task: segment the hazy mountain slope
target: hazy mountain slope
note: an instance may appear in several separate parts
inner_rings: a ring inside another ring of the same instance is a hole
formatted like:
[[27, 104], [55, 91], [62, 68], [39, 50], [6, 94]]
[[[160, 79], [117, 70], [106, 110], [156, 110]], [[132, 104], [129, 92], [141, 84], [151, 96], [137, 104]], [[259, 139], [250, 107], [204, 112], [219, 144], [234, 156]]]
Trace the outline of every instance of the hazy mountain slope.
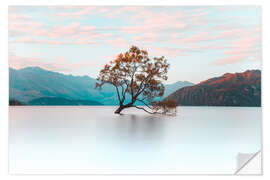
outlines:
[[177, 101], [179, 105], [194, 106], [248, 106], [261, 106], [261, 70], [249, 70], [242, 73], [235, 73], [233, 74], [227, 73], [222, 76], [209, 79], [193, 86], [186, 87], [182, 88], [171, 94], [168, 98], [173, 99]]
[[106, 102], [107, 97], [109, 100], [107, 103], [115, 102], [109, 98], [115, 95], [115, 93], [112, 86], [108, 85], [104, 86], [103, 90], [99, 91], [94, 88], [96, 80], [87, 76], [79, 76], [65, 75], [60, 73], [48, 71], [37, 67], [28, 67], [23, 69], [17, 70], [10, 68], [9, 75], [9, 88], [10, 98], [16, 99], [20, 101], [27, 102], [34, 99], [42, 97], [60, 97], [72, 99], [90, 99], [96, 101], [103, 99]]
[[193, 83], [186, 81], [178, 81], [178, 82], [170, 84], [166, 84], [165, 87], [165, 91], [163, 97], [164, 98], [166, 97], [177, 90], [183, 87], [195, 85]]

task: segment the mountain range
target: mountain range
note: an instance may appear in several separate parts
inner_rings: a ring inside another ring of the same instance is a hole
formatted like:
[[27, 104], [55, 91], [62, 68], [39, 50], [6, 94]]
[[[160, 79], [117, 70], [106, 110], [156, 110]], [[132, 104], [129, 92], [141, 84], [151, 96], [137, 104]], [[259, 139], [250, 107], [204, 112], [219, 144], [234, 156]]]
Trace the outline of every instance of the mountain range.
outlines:
[[238, 73], [230, 74], [232, 73], [227, 73], [219, 77], [215, 77], [199, 83], [195, 85], [181, 88], [173, 93], [166, 98], [168, 99], [172, 99], [177, 101], [178, 105], [189, 106], [257, 106], [261, 106], [261, 70], [248, 70], [242, 73]]
[[[113, 86], [106, 84], [101, 91], [94, 88], [95, 86], [96, 80], [88, 76], [79, 76], [67, 75], [60, 73], [46, 70], [39, 67], [28, 67], [17, 70], [9, 67], [9, 97], [11, 105], [118, 105], [117, 95]], [[169, 99], [177, 100], [178, 105], [189, 106], [261, 106], [261, 70], [248, 70], [241, 73], [227, 73], [219, 77], [214, 77], [196, 84], [186, 81], [179, 81], [175, 83], [165, 85], [165, 92], [162, 98], [156, 98], [156, 100]]]
[[[46, 70], [39, 67], [28, 67], [21, 69], [17, 70], [9, 67], [9, 99], [18, 101], [23, 104], [32, 105], [101, 105], [99, 104], [108, 105], [118, 105], [117, 95], [113, 86], [108, 84], [104, 85], [101, 91], [94, 88], [95, 86], [96, 80], [88, 76], [79, 76], [67, 75], [60, 73]], [[186, 81], [179, 81], [172, 84], [165, 85], [165, 92], [162, 98], [158, 99], [163, 99], [175, 91], [183, 87], [188, 86], [194, 85], [193, 83]]]

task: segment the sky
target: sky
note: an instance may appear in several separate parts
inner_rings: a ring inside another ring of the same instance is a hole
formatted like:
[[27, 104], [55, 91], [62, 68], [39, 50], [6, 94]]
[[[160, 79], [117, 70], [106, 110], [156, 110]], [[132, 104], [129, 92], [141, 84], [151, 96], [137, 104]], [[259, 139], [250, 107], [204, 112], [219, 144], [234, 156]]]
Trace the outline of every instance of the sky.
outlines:
[[261, 34], [261, 8], [257, 6], [9, 6], [9, 23], [8, 27], [9, 35], [9, 66], [16, 69], [32, 66], [38, 66], [48, 70], [75, 75], [87, 75], [95, 79], [101, 68], [107, 63], [115, 58], [120, 52], [126, 52], [133, 44], [148, 51], [151, 58], [165, 56], [170, 64], [167, 83], [173, 83], [179, 81], [189, 81], [195, 83], [226, 73], [242, 72], [251, 69], [261, 69], [262, 59]]

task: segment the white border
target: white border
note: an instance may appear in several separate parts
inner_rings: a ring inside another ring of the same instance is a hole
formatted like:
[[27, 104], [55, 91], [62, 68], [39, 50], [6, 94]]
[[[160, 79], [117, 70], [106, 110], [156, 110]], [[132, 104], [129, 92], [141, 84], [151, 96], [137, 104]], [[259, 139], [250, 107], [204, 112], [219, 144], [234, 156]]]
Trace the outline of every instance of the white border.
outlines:
[[[269, 76], [270, 72], [269, 65], [270, 56], [269, 58], [270, 38], [270, 27], [269, 23], [270, 11], [269, 0], [165, 0], [131, 0], [129, 1], [121, 0], [48, 0], [44, 1], [38, 0], [7, 0], [2, 4], [0, 12], [1, 21], [1, 39], [0, 82], [1, 86], [0, 91], [0, 141], [1, 144], [0, 149], [0, 179], [23, 179], [27, 180], [36, 179], [41, 180], [50, 178], [51, 179], [63, 179], [67, 180], [72, 179], [108, 179], [115, 178], [119, 180], [128, 178], [129, 179], [147, 178], [148, 179], [164, 179], [162, 178], [177, 179], [181, 178], [188, 179], [196, 179], [207, 178], [208, 180], [225, 179], [229, 178], [234, 179], [258, 178], [261, 179], [270, 179], [270, 161], [269, 157], [270, 151], [270, 142], [268, 138], [270, 135], [269, 127], [270, 128], [269, 104], [270, 96]], [[138, 177], [138, 175], [133, 176], [123, 175], [116, 175], [112, 176], [106, 175], [93, 175], [89, 176], [85, 175], [51, 175], [47, 176], [41, 175], [8, 175], [8, 151], [7, 147], [8, 143], [7, 139], [8, 137], [8, 80], [8, 48], [7, 44], [8, 40], [7, 26], [8, 22], [8, 5], [221, 5], [262, 5], [263, 15], [263, 56], [262, 89], [263, 100], [262, 98], [263, 108], [263, 176], [253, 176], [249, 177], [245, 176], [224, 176], [208, 175], [203, 177], [194, 175], [185, 176], [165, 175], [158, 176], [156, 175], [146, 175]]]

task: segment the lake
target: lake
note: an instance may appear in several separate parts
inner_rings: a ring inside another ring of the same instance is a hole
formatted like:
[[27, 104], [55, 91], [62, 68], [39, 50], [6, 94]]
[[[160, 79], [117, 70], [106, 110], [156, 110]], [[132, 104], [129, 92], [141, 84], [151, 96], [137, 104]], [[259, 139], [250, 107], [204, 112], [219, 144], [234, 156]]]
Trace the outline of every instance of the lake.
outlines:
[[151, 173], [180, 174], [233, 174], [236, 170], [236, 158], [238, 153], [255, 153], [261, 149], [261, 108], [253, 107], [178, 107], [176, 116], [150, 115], [137, 109], [129, 109], [122, 112], [126, 115], [117, 115], [113, 113], [116, 107], [110, 106], [70, 106], [66, 107], [60, 106], [14, 106], [9, 108], [9, 171], [13, 174], [61, 174], [122, 173], [138, 173], [147, 174]]

